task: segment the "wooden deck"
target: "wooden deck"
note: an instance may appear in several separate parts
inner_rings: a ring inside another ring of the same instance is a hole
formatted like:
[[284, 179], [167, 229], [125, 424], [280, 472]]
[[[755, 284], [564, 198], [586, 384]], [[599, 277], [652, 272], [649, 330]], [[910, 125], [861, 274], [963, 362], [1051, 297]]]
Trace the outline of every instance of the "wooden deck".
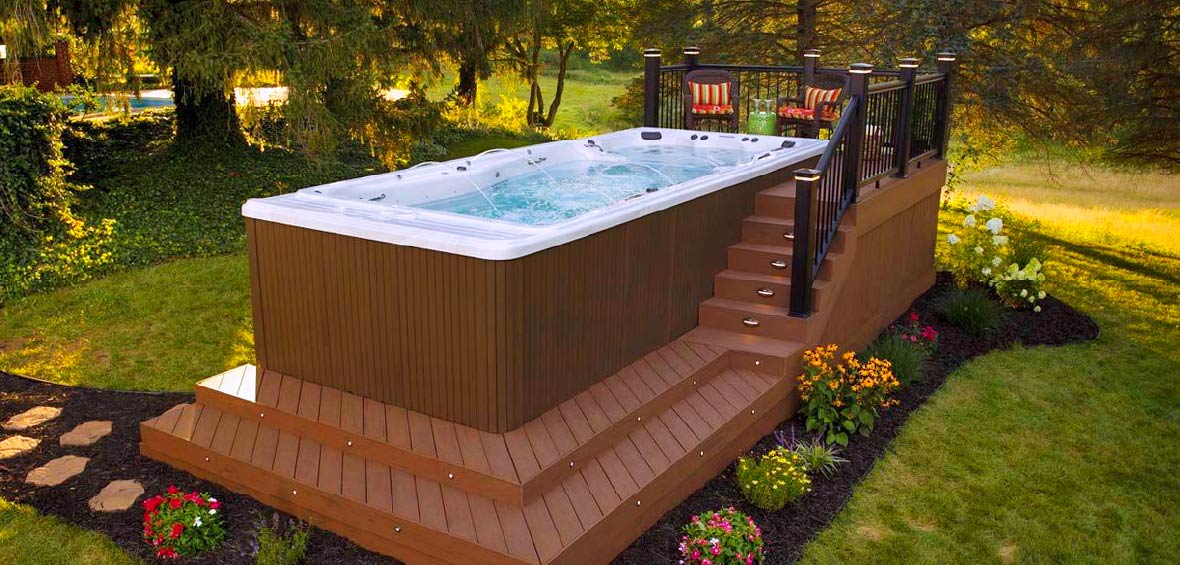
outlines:
[[353, 539], [370, 548], [411, 562], [546, 563], [603, 563], [793, 411], [790, 379], [729, 366], [728, 349], [678, 339], [519, 429], [502, 435], [484, 432], [275, 373], [261, 375], [258, 398], [250, 398], [257, 376], [252, 367], [242, 367], [201, 382], [196, 403], [181, 405], [142, 425], [141, 451]]

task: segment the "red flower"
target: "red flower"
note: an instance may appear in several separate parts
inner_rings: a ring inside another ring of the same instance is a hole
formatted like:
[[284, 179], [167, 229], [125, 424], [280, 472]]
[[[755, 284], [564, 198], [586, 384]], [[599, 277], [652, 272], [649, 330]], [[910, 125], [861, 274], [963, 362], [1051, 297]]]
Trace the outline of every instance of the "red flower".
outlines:
[[170, 499], [169, 504], [170, 508], [175, 509], [179, 509], [183, 505], [183, 501], [178, 498]]
[[209, 503], [209, 507], [212, 509], [218, 509], [220, 506], [220, 502], [215, 500], [210, 502]]
[[174, 485], [170, 485], [166, 490], [168, 494], [173, 494], [171, 495], [177, 494], [179, 493], [179, 489], [175, 486]]
[[163, 502], [163, 498], [158, 495], [148, 499], [143, 502], [143, 507], [150, 513], [154, 513], [159, 506]]
[[915, 323], [919, 321], [919, 315], [915, 312], [911, 312], [909, 316], [909, 321], [913, 323]]
[[927, 326], [921, 330], [921, 336], [925, 339], [929, 341], [934, 341], [937, 337], [937, 333], [935, 329], [931, 326]]
[[184, 529], [184, 525], [178, 522], [172, 525], [170, 536], [173, 540], [174, 539], [178, 538]]

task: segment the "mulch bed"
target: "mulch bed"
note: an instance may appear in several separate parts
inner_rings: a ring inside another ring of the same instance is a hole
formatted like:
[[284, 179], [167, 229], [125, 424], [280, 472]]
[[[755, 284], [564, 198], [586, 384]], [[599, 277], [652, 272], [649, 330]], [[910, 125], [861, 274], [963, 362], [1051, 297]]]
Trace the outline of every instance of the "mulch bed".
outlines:
[[[53, 385], [0, 372], [0, 422], [37, 404], [63, 407], [61, 417], [21, 433], [42, 440], [41, 445], [27, 454], [0, 461], [0, 498], [27, 505], [85, 528], [102, 532], [131, 554], [151, 559], [152, 551], [142, 540], [142, 511], [137, 504], [126, 512], [100, 513], [90, 511], [86, 502], [112, 479], [136, 479], [142, 482], [149, 497], [174, 483], [184, 489], [206, 491], [226, 503], [223, 518], [227, 536], [223, 548], [197, 559], [184, 560], [196, 563], [252, 563], [258, 520], [276, 515], [276, 511], [256, 501], [139, 455], [138, 423], [159, 414], [177, 403], [193, 401], [192, 394], [158, 394], [109, 391]], [[732, 505], [751, 515], [763, 529], [769, 563], [796, 562], [806, 544], [833, 519], [849, 499], [855, 486], [866, 476], [913, 411], [930, 397], [954, 369], [972, 357], [1019, 343], [1027, 345], [1058, 345], [1095, 339], [1100, 331], [1092, 319], [1050, 296], [1042, 302], [1043, 312], [1008, 311], [1001, 329], [985, 339], [972, 337], [934, 316], [930, 302], [949, 286], [949, 279], [940, 275], [937, 285], [916, 300], [912, 309], [939, 332], [939, 348], [928, 362], [924, 381], [901, 388], [899, 405], [883, 412], [871, 437], [855, 437], [841, 455], [850, 461], [840, 466], [834, 476], [815, 479], [813, 491], [778, 512], [764, 512], [744, 503], [733, 479], [732, 465], [671, 511], [616, 558], [616, 564], [676, 563], [680, 528], [693, 514]], [[391, 559], [362, 549], [344, 538], [313, 528], [307, 554], [308, 563], [397, 563]], [[85, 472], [56, 487], [34, 487], [23, 482], [28, 471], [66, 453], [90, 457]], [[97, 419], [114, 421], [113, 433], [90, 447], [60, 448], [57, 438], [81, 422]], [[779, 426], [783, 432], [802, 434], [803, 420], [797, 417]], [[774, 433], [762, 438], [755, 450], [764, 451], [775, 444]]]

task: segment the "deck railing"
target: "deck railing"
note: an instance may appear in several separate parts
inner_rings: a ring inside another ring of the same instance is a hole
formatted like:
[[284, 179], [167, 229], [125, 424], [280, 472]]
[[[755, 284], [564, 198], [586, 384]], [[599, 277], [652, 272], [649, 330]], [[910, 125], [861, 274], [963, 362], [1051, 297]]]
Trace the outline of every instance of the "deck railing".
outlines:
[[[910, 166], [932, 157], [945, 158], [948, 140], [951, 89], [955, 57], [953, 53], [939, 52], [935, 71], [919, 72], [920, 62], [912, 58], [900, 59], [897, 70], [874, 70], [872, 65], [858, 63], [843, 69], [818, 67], [819, 50], [807, 50], [802, 66], [700, 64], [698, 48], [685, 48], [683, 64], [660, 66], [660, 50], [645, 50], [644, 127], [684, 128], [684, 84], [687, 73], [696, 69], [721, 69], [733, 75], [737, 95], [738, 131], [745, 131], [753, 100], [801, 97], [803, 86], [810, 83], [816, 73], [847, 73], [850, 94], [836, 125], [832, 128], [828, 146], [815, 168], [795, 171], [796, 188], [790, 313], [795, 316], [809, 316], [812, 310], [811, 289], [847, 208], [859, 198], [861, 187], [878, 184], [887, 177], [907, 177]], [[728, 121], [709, 121], [704, 127], [725, 131], [731, 127]]]

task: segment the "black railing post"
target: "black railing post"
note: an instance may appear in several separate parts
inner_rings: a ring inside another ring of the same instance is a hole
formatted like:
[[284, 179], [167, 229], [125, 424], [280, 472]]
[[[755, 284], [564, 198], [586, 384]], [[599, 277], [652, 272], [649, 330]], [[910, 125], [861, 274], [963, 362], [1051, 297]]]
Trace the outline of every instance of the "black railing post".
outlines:
[[697, 68], [700, 51], [699, 47], [691, 46], [683, 47], [683, 63], [688, 67], [686, 71], [691, 71]]
[[659, 86], [661, 58], [661, 50], [653, 48], [644, 49], [644, 108], [643, 127], [659, 127]]
[[868, 89], [868, 77], [873, 69], [873, 65], [865, 63], [856, 63], [849, 66], [849, 80], [850, 99], [854, 99], [858, 102], [855, 106], [846, 131], [845, 146], [843, 157], [844, 172], [843, 177], [844, 186], [841, 192], [842, 198], [853, 202], [857, 201], [861, 177], [862, 150], [865, 133], [866, 112]]
[[815, 76], [815, 71], [822, 52], [818, 49], [806, 49], [803, 54], [803, 74], [798, 89], [797, 95], [801, 100], [805, 95], [805, 89], [806, 85], [811, 84]]
[[919, 62], [917, 58], [904, 58], [899, 60], [900, 78], [905, 84], [901, 94], [900, 106], [895, 125], [894, 156], [894, 165], [898, 171], [893, 176], [903, 178], [908, 177], [908, 167], [910, 155], [914, 101], [914, 83]]
[[811, 314], [812, 294], [812, 279], [814, 267], [816, 243], [814, 236], [813, 220], [812, 215], [817, 197], [816, 185], [821, 176], [821, 172], [814, 169], [799, 169], [794, 172], [795, 188], [795, 205], [793, 223], [793, 241], [791, 275], [791, 287], [789, 315], [799, 317], [807, 317]]
[[951, 113], [952, 106], [951, 102], [953, 93], [952, 89], [956, 57], [954, 52], [945, 51], [937, 54], [937, 70], [944, 75], [944, 89], [938, 110], [939, 122], [938, 132], [939, 138], [939, 148], [938, 157], [946, 159], [949, 138]]

